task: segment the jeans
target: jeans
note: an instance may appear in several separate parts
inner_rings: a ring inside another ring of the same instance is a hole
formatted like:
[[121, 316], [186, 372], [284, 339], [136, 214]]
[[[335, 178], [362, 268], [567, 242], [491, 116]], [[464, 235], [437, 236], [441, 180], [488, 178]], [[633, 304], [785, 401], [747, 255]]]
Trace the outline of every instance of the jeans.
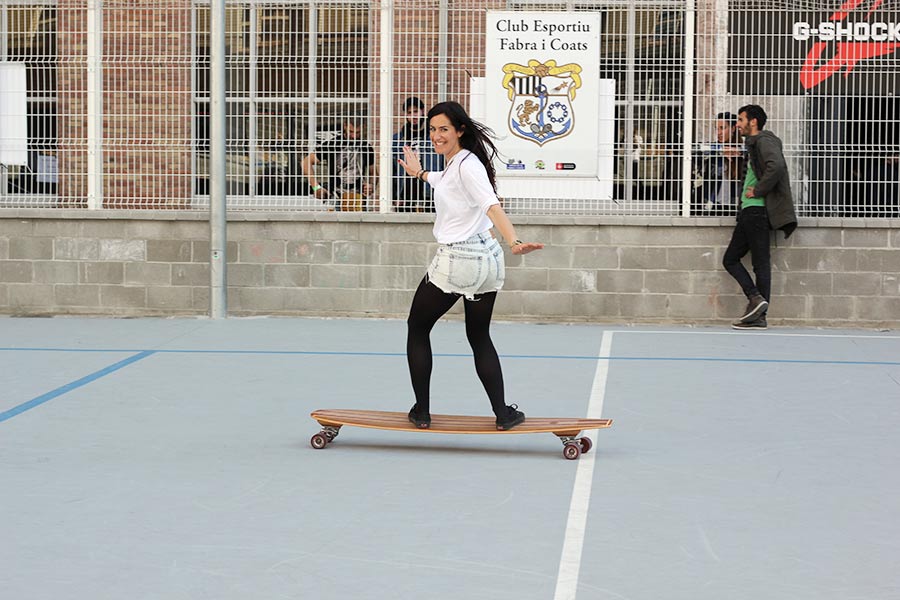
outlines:
[[464, 241], [440, 245], [434, 258], [427, 271], [428, 280], [445, 293], [455, 293], [472, 300], [476, 294], [501, 290], [505, 277], [505, 267], [503, 251], [498, 241], [487, 231], [472, 236]]
[[[766, 300], [770, 301], [771, 285], [770, 239], [770, 230], [766, 208], [762, 206], [751, 206], [741, 210], [730, 242], [723, 257], [723, 266], [738, 283], [748, 298], [758, 294], [763, 296]], [[750, 251], [752, 265], [756, 279], [755, 283], [740, 260]]]

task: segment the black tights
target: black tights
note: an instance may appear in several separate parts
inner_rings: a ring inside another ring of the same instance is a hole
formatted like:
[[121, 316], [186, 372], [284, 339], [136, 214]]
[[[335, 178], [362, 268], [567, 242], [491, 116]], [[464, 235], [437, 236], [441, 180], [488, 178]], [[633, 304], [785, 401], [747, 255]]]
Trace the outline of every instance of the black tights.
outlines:
[[[434, 325], [459, 299], [460, 295], [445, 293], [424, 277], [415, 294], [408, 319], [407, 358], [418, 411], [422, 414], [430, 413], [430, 383], [433, 361], [430, 340], [430, 333]], [[505, 406], [503, 379], [499, 358], [490, 337], [489, 328], [497, 291], [475, 295], [475, 300], [464, 299], [466, 335], [473, 352], [476, 371], [490, 400], [495, 415], [503, 415]]]

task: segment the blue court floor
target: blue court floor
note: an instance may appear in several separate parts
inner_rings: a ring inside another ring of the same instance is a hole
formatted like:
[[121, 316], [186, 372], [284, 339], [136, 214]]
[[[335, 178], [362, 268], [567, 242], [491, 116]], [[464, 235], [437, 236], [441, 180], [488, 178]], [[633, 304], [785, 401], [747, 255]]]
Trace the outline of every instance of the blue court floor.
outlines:
[[[900, 600], [900, 332], [773, 329], [743, 333], [719, 328], [494, 323], [493, 336], [503, 363], [508, 399], [531, 416], [601, 417], [615, 419], [610, 429], [590, 432], [595, 448], [576, 462], [563, 459], [559, 442], [552, 434], [460, 436], [347, 428], [324, 450], [312, 450], [308, 439], [320, 429], [308, 414], [319, 407], [407, 411], [412, 402], [405, 357], [405, 322], [397, 320], [0, 318], [0, 596], [5, 600], [357, 599], [736, 600]], [[490, 415], [489, 405], [475, 374], [461, 321], [441, 321], [434, 331], [433, 413]]]

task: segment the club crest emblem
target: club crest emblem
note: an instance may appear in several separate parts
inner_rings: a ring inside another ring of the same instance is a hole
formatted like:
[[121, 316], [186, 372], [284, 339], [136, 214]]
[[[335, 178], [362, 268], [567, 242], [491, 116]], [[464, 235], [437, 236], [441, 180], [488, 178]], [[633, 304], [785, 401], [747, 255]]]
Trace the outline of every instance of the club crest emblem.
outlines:
[[548, 60], [544, 63], [531, 59], [526, 66], [510, 63], [503, 66], [504, 77], [502, 82], [511, 103], [507, 121], [510, 131], [516, 136], [533, 142], [540, 146], [568, 135], [573, 131], [575, 123], [574, 104], [577, 89], [581, 87], [581, 65], [571, 63], [557, 67], [556, 60]]

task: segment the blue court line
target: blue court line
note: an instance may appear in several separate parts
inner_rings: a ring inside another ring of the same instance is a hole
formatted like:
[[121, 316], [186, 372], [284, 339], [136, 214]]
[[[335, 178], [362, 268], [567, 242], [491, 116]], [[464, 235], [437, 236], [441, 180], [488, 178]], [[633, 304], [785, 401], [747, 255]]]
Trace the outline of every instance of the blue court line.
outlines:
[[73, 390], [83, 386], [136, 362], [154, 354], [154, 351], [142, 351], [134, 355], [56, 389], [35, 398], [6, 411], [0, 413], [0, 422], [8, 420], [19, 414], [36, 407]]
[[[593, 355], [538, 355], [500, 354], [501, 358], [512, 359], [571, 360], [595, 361], [600, 360], [618, 361], [701, 362], [788, 364], [889, 366], [900, 366], [900, 361], [827, 360], [811, 359], [728, 358], [720, 357], [662, 357], [620, 356], [600, 357]], [[319, 356], [395, 357], [406, 357], [405, 352], [328, 351], [230, 350], [190, 350], [160, 349], [151, 351], [132, 349], [88, 349], [48, 348], [26, 348], [0, 347], [0, 352], [73, 352], [77, 353], [88, 352], [123, 353], [136, 352], [166, 354], [205, 354], [252, 355]], [[434, 353], [434, 357], [472, 358], [471, 353]]]

